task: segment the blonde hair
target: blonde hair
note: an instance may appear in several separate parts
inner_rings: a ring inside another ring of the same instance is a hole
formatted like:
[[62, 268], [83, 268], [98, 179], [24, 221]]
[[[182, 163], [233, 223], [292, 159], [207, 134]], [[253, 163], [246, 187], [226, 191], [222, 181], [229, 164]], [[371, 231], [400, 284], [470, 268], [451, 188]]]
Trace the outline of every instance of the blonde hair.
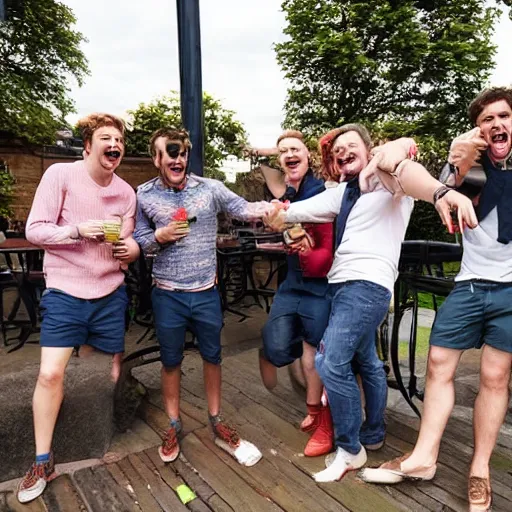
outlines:
[[299, 140], [305, 144], [304, 136], [301, 131], [295, 130], [285, 130], [278, 138], [276, 144], [277, 147], [281, 141], [287, 138], [295, 138]]
[[77, 121], [77, 127], [80, 131], [84, 145], [88, 142], [91, 143], [94, 132], [98, 129], [105, 126], [112, 126], [119, 130], [124, 138], [126, 128], [123, 120], [116, 116], [104, 113], [93, 113]]

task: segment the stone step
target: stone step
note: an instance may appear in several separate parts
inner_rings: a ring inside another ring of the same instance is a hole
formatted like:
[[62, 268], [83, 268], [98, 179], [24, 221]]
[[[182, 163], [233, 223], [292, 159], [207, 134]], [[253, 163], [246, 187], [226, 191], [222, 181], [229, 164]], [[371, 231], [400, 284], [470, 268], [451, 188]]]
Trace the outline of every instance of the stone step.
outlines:
[[[61, 463], [102, 457], [108, 449], [114, 432], [114, 383], [110, 381], [111, 356], [94, 354], [87, 358], [72, 357], [67, 369], [65, 379], [65, 395], [55, 431], [53, 447], [56, 462]], [[0, 482], [22, 476], [33, 462], [35, 451], [32, 408], [32, 397], [40, 364], [28, 363], [22, 369], [0, 374], [0, 456]]]

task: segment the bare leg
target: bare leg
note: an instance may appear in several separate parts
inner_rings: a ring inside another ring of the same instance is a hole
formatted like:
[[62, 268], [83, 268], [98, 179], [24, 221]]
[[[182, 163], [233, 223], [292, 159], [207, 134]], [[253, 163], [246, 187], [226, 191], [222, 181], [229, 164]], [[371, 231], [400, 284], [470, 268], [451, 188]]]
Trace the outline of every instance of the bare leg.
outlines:
[[78, 356], [82, 358], [86, 358], [91, 356], [96, 352], [95, 348], [90, 345], [86, 344], [82, 345], [81, 345], [78, 351]]
[[44, 454], [50, 452], [54, 430], [58, 414], [63, 400], [64, 382], [64, 376], [65, 370], [73, 351], [73, 348], [41, 347], [41, 364], [33, 398], [34, 430], [35, 431], [36, 453], [38, 455]]
[[181, 371], [181, 365], [171, 368], [166, 368], [162, 366], [161, 373], [161, 383], [164, 407], [167, 414], [171, 419], [178, 419], [180, 410], [180, 393]]
[[220, 413], [221, 399], [221, 364], [213, 364], [203, 360], [203, 369], [204, 383], [208, 407], [208, 411], [211, 416], [216, 416]]
[[310, 345], [306, 342], [303, 342], [303, 347], [302, 366], [306, 383], [306, 400], [307, 404], [320, 404], [323, 388], [323, 384], [315, 368], [315, 362], [316, 348]]
[[263, 382], [266, 388], [270, 391], [275, 388], [278, 382], [277, 373], [277, 368], [269, 361], [265, 358], [263, 354], [263, 350], [260, 350], [259, 355], [259, 362], [260, 374]]
[[475, 449], [469, 475], [483, 478], [489, 478], [489, 461], [508, 408], [509, 398], [509, 386], [512, 358], [512, 354], [496, 349], [486, 344], [482, 351], [480, 377], [480, 389], [475, 402], [474, 413], [474, 425]]
[[402, 463], [401, 467], [404, 472], [411, 472], [417, 469], [430, 468], [436, 463], [438, 456], [441, 439], [455, 402], [455, 395], [454, 378], [456, 369], [463, 351], [441, 347], [431, 346], [429, 353], [423, 413], [418, 439], [411, 456]]
[[123, 357], [124, 353], [117, 353], [112, 356], [112, 361], [111, 378], [112, 382], [117, 383], [118, 380], [121, 372], [122, 362]]

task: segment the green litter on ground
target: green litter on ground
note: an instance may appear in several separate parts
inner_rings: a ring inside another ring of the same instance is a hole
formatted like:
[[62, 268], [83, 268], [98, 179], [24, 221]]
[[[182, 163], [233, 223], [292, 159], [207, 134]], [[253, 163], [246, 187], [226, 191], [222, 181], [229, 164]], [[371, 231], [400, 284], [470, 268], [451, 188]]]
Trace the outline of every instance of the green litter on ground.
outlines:
[[187, 485], [183, 484], [180, 484], [176, 489], [178, 496], [183, 504], [185, 505], [190, 502], [196, 498], [196, 496], [192, 489], [190, 489]]

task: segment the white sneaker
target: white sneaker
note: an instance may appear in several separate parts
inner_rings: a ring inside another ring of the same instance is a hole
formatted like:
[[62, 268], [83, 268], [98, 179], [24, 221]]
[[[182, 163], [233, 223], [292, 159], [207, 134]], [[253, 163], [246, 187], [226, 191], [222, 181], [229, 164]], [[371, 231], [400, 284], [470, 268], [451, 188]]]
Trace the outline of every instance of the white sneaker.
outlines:
[[339, 447], [338, 446], [335, 456], [329, 466], [324, 470], [313, 475], [314, 480], [317, 482], [330, 482], [339, 480], [349, 471], [361, 468], [367, 461], [367, 455], [363, 446], [359, 453], [355, 455], [351, 454]]
[[248, 467], [255, 465], [262, 458], [262, 454], [255, 445], [245, 440], [240, 438], [236, 430], [230, 425], [221, 420], [212, 426], [215, 438], [214, 439], [215, 444], [235, 458], [241, 465]]

